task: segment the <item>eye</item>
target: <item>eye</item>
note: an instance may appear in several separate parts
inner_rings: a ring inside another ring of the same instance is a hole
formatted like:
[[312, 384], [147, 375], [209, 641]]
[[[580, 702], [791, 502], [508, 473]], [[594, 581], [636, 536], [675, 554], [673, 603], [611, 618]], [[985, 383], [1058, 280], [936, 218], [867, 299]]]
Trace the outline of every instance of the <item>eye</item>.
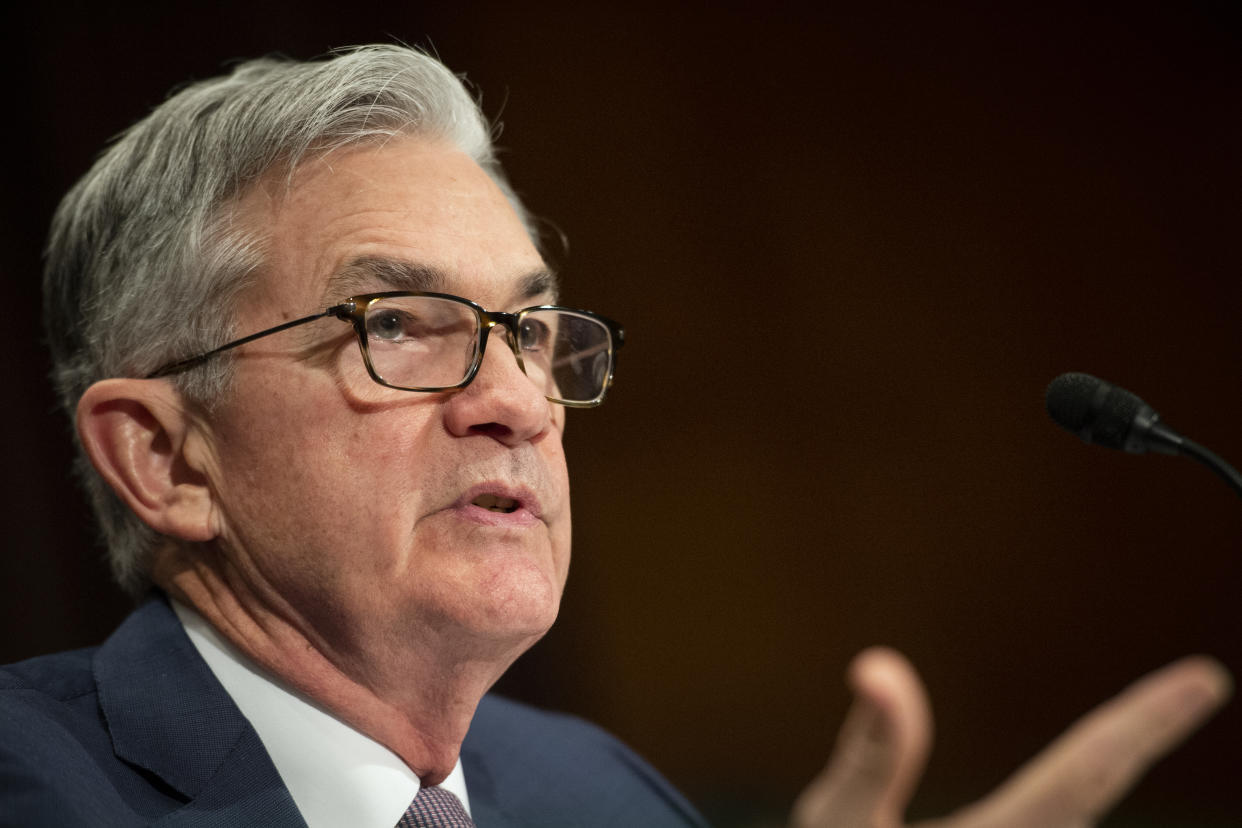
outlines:
[[547, 348], [550, 344], [553, 335], [551, 327], [541, 319], [528, 317], [522, 320], [520, 328], [520, 345], [523, 351], [538, 351]]
[[418, 335], [419, 322], [410, 313], [392, 308], [382, 308], [368, 315], [366, 321], [366, 327], [369, 338], [380, 341], [395, 342], [414, 337]]

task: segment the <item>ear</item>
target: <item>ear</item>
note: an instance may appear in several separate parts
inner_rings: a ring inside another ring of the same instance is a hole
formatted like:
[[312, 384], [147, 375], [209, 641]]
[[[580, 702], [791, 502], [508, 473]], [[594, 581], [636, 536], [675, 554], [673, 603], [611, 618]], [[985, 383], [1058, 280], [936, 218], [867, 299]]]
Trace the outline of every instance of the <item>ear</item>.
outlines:
[[207, 458], [201, 430], [178, 392], [164, 380], [108, 379], [91, 385], [78, 402], [76, 423], [79, 436], [92, 465], [126, 504], [142, 521], [161, 534], [188, 541], [208, 541], [217, 535], [212, 525], [213, 501], [204, 464]]

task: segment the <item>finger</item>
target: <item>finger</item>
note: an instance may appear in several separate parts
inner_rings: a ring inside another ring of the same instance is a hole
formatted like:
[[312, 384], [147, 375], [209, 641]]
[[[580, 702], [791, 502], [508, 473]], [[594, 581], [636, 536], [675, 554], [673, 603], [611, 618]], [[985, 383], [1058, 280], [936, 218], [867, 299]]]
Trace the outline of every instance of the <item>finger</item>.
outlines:
[[894, 650], [876, 647], [863, 651], [852, 661], [847, 678], [856, 698], [840, 731], [834, 751], [824, 770], [815, 778], [798, 799], [793, 810], [793, 824], [799, 828], [847, 828], [897, 826], [924, 765], [931, 737], [931, 717], [924, 687], [909, 662]]
[[1149, 766], [1183, 740], [1227, 700], [1233, 687], [1229, 675], [1219, 663], [1204, 657], [1189, 657], [1152, 673], [1081, 719], [993, 794], [960, 816], [969, 825], [1043, 828], [1090, 824], [1107, 811], [1140, 777]]

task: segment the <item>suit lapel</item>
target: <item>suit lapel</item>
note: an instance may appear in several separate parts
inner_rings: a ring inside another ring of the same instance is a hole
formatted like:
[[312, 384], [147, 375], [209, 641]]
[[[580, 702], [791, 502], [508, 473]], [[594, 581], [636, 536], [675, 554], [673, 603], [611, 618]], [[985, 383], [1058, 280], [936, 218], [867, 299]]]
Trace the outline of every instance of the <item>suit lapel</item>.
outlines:
[[94, 667], [100, 705], [118, 757], [149, 771], [188, 800], [186, 805], [151, 824], [161, 826], [218, 826], [257, 825], [306, 827], [258, 737], [196, 651], [163, 596], [154, 596], [130, 616], [96, 653]]

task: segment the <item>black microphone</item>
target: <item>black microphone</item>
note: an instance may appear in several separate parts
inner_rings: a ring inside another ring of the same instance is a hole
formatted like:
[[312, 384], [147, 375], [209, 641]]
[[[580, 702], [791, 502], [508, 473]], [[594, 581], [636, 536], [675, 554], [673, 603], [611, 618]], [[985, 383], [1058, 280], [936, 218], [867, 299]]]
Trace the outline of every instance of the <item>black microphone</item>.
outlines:
[[1168, 427], [1148, 404], [1132, 393], [1090, 375], [1082, 373], [1066, 373], [1055, 378], [1048, 387], [1045, 398], [1047, 410], [1054, 422], [1077, 435], [1086, 442], [1139, 454], [1149, 451], [1190, 457], [1206, 465], [1225, 480], [1242, 497], [1242, 476], [1220, 457]]

